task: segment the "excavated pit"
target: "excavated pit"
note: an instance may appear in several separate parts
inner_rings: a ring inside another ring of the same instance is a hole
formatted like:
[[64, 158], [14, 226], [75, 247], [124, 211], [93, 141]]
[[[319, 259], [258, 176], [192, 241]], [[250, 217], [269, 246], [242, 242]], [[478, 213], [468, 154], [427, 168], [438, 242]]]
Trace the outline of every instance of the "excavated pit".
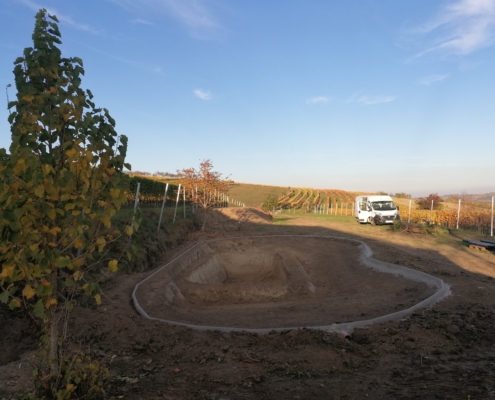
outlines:
[[313, 237], [274, 236], [270, 237], [249, 237], [208, 241], [199, 243], [137, 285], [133, 295], [136, 307], [143, 315], [149, 318], [201, 328], [228, 330], [284, 329], [288, 328], [336, 326], [357, 321], [374, 320], [413, 307], [437, 294], [444, 282], [424, 274], [426, 278], [417, 279], [417, 271], [408, 276], [410, 270], [387, 263], [388, 273], [380, 272], [378, 264], [385, 264], [367, 257], [364, 253], [368, 248], [362, 242], [331, 237]]

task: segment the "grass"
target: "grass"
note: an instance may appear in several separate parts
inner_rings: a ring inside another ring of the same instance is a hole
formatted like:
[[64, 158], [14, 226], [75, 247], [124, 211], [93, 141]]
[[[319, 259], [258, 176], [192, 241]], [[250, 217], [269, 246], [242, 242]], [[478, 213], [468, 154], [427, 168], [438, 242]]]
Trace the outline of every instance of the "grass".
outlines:
[[250, 184], [238, 183], [233, 183], [229, 188], [229, 196], [234, 199], [245, 203], [247, 207], [260, 207], [263, 202], [265, 198], [268, 194], [274, 194], [278, 197], [282, 196], [287, 193], [289, 189], [288, 187], [270, 186]]

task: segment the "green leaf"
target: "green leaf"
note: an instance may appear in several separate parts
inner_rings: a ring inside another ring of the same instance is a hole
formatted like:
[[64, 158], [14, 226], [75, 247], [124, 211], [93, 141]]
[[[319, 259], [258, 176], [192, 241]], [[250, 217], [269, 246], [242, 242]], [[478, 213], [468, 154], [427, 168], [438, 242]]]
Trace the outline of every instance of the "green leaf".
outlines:
[[60, 257], [57, 261], [57, 268], [63, 268], [68, 266], [70, 262], [70, 261], [69, 257]]
[[44, 314], [45, 310], [44, 306], [43, 301], [41, 298], [35, 305], [33, 309], [33, 315], [38, 318], [39, 318]]
[[5, 304], [8, 302], [9, 296], [9, 292], [7, 291], [5, 291], [0, 294], [0, 302]]
[[67, 279], [64, 283], [64, 284], [66, 287], [70, 287], [74, 286], [75, 282], [74, 280], [69, 278], [70, 279]]
[[12, 231], [16, 232], [20, 230], [21, 228], [21, 223], [18, 221], [11, 221], [10, 223], [9, 221], [9, 226]]

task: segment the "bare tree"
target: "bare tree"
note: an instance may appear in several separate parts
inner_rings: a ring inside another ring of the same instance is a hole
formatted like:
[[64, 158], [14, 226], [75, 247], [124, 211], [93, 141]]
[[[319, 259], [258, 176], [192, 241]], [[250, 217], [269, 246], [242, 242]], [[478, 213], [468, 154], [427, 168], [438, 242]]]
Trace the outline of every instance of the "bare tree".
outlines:
[[223, 178], [221, 173], [213, 170], [213, 165], [211, 160], [207, 159], [200, 162], [199, 168], [188, 168], [177, 172], [186, 190], [186, 197], [196, 206], [204, 210], [204, 215], [202, 229], [205, 229], [208, 212], [216, 205], [220, 204], [228, 192], [229, 182], [228, 178]]
[[426, 197], [421, 197], [416, 200], [416, 203], [419, 209], [425, 209], [427, 210], [431, 208], [432, 203], [433, 201], [433, 209], [438, 210], [436, 209], [441, 209], [442, 206], [441, 203], [443, 200], [437, 193], [433, 193]]

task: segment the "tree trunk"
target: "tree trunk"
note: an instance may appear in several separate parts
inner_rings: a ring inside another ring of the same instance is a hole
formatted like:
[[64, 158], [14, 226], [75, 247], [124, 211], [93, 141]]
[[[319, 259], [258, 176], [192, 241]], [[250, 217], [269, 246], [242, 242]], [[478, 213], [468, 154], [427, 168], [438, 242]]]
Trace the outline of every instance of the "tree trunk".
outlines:
[[207, 208], [205, 208], [204, 211], [204, 218], [202, 228], [201, 230], [204, 231], [206, 223], [207, 215]]
[[[56, 304], [50, 307], [49, 335], [48, 350], [48, 359], [50, 371], [50, 377], [53, 379], [57, 378], [59, 374], [58, 351], [58, 331], [59, 333], [58, 324], [58, 305]], [[50, 277], [50, 282], [53, 288], [53, 292], [57, 294], [57, 274], [58, 270], [55, 268]]]

